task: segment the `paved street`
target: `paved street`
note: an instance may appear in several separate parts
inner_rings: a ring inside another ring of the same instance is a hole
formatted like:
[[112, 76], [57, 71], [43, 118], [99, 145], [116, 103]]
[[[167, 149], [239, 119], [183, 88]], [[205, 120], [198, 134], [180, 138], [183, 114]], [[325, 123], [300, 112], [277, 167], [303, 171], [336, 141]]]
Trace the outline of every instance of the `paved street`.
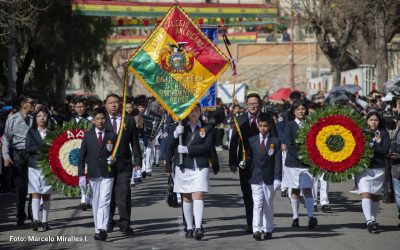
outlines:
[[[205, 222], [205, 236], [202, 241], [186, 240], [183, 231], [181, 210], [177, 208], [169, 208], [166, 204], [164, 199], [167, 179], [162, 168], [155, 169], [152, 177], [145, 179], [144, 183], [132, 189], [133, 225], [135, 233], [134, 237], [127, 237], [118, 232], [112, 232], [106, 242], [93, 241], [93, 225], [91, 211], [82, 212], [79, 208], [80, 199], [69, 199], [58, 196], [53, 196], [49, 218], [51, 230], [47, 232], [33, 232], [28, 223], [23, 227], [16, 227], [13, 200], [14, 196], [1, 196], [0, 213], [0, 249], [88, 249], [271, 249], [399, 249], [399, 233], [396, 204], [382, 204], [378, 218], [380, 233], [373, 235], [369, 234], [365, 228], [364, 220], [358, 196], [348, 192], [353, 185], [352, 181], [331, 185], [330, 199], [334, 212], [330, 214], [320, 212], [316, 214], [320, 225], [313, 231], [308, 231], [306, 227], [307, 223], [305, 207], [301, 205], [300, 210], [300, 228], [295, 229], [291, 228], [291, 213], [289, 199], [280, 197], [279, 191], [275, 200], [275, 221], [276, 227], [272, 240], [257, 242], [249, 235], [245, 234], [245, 226], [244, 211], [238, 177], [228, 171], [227, 162], [227, 151], [219, 152], [222, 169], [218, 176], [211, 175], [210, 192], [206, 197]], [[64, 242], [57, 240], [56, 236], [66, 236], [63, 240], [74, 240]], [[42, 239], [46, 241], [29, 241]]]

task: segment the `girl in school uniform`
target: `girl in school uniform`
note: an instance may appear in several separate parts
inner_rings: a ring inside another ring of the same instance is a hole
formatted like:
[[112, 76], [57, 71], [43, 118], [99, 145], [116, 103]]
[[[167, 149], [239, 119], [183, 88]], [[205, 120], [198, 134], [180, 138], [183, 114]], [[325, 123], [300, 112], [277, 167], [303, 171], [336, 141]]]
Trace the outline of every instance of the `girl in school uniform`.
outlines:
[[367, 225], [368, 232], [372, 233], [376, 233], [376, 219], [379, 208], [379, 199], [382, 193], [383, 183], [384, 182], [385, 158], [388, 155], [390, 147], [390, 137], [384, 126], [384, 123], [380, 114], [376, 111], [371, 111], [366, 116], [369, 133], [372, 133], [372, 140], [370, 144], [374, 151], [374, 155], [368, 168], [356, 175], [356, 180], [358, 191], [362, 198], [362, 208]]
[[[170, 139], [168, 141], [166, 152], [166, 172], [170, 175], [174, 171], [174, 192], [181, 193], [183, 200], [183, 211], [187, 226], [187, 231], [184, 238], [194, 238], [200, 241], [204, 236], [204, 232], [202, 226], [202, 222], [204, 211], [204, 193], [208, 192], [209, 186], [209, 165], [210, 153], [213, 147], [213, 127], [207, 124], [200, 119], [201, 115], [201, 109], [198, 104], [191, 112], [187, 121], [181, 123], [184, 125], [176, 125], [175, 123], [171, 129]], [[183, 164], [179, 163], [179, 154], [183, 154]], [[179, 135], [182, 135], [182, 139], [183, 145], [179, 145]], [[193, 233], [193, 219], [194, 218], [195, 230]]]
[[46, 231], [50, 229], [48, 222], [48, 216], [50, 208], [50, 195], [52, 192], [51, 186], [47, 185], [41, 170], [37, 167], [36, 160], [38, 159], [40, 146], [44, 144], [44, 140], [47, 134], [48, 129], [47, 128], [50, 115], [49, 110], [42, 108], [34, 113], [33, 118], [33, 126], [28, 130], [26, 138], [26, 151], [29, 157], [28, 167], [28, 193], [32, 195], [32, 217], [33, 215], [32, 227], [33, 231], [38, 231], [39, 223], [39, 212], [41, 199], [43, 200], [42, 209], [42, 230]]
[[286, 125], [284, 139], [286, 146], [286, 158], [285, 163], [286, 167], [284, 178], [285, 176], [285, 182], [288, 187], [292, 189], [290, 197], [293, 215], [292, 227], [299, 227], [299, 220], [298, 215], [300, 191], [302, 190], [305, 198], [305, 205], [307, 210], [308, 220], [308, 228], [313, 229], [318, 224], [318, 220], [313, 216], [313, 206], [314, 202], [312, 194], [313, 181], [313, 177], [308, 170], [308, 166], [303, 164], [298, 157], [298, 148], [295, 141], [296, 141], [297, 132], [299, 128], [304, 121], [308, 111], [306, 104], [300, 101], [297, 101], [292, 104], [288, 114], [288, 121]]

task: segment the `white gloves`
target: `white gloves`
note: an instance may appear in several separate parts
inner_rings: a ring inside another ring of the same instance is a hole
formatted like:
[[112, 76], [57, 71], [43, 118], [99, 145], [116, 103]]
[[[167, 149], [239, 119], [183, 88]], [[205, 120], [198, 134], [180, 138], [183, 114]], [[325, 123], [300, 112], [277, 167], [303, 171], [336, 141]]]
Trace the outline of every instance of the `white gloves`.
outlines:
[[179, 135], [183, 134], [184, 130], [184, 127], [182, 125], [178, 125], [174, 131], [174, 137], [176, 140], [179, 136]]
[[112, 156], [111, 156], [107, 158], [107, 164], [110, 165], [113, 163]]
[[273, 185], [274, 191], [278, 190], [279, 189], [281, 185], [281, 181], [279, 180], [274, 180]]
[[84, 176], [80, 176], [79, 179], [79, 187], [83, 189], [85, 192], [86, 190], [86, 177]]
[[245, 161], [241, 161], [239, 164], [239, 168], [243, 169], [247, 168], [246, 167]]
[[188, 153], [188, 148], [186, 146], [178, 145], [178, 153], [179, 153], [183, 154]]

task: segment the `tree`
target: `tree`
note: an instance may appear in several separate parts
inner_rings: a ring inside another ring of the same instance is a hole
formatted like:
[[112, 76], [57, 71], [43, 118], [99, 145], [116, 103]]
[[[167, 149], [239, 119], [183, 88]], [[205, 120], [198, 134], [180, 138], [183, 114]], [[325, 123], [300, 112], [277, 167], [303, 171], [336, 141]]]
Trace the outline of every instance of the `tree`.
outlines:
[[[25, 25], [17, 28], [17, 93], [22, 94], [24, 90], [29, 89], [40, 93], [40, 96], [56, 103], [61, 103], [64, 99], [64, 94], [67, 85], [75, 73], [80, 74], [84, 88], [90, 89], [94, 85], [93, 81], [93, 77], [100, 69], [105, 62], [106, 52], [106, 41], [111, 23], [110, 18], [81, 16], [72, 16], [71, 9], [69, 1], [53, 1], [47, 0], [48, 7], [38, 15], [32, 25]], [[7, 67], [4, 62], [4, 56], [5, 45], [0, 50], [0, 81], [8, 77], [4, 74]]]

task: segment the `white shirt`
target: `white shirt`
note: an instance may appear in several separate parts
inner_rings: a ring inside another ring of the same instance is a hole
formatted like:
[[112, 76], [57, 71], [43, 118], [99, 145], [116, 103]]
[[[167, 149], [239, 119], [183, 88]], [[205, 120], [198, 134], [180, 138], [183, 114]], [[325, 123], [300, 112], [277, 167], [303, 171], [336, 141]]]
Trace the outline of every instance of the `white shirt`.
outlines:
[[47, 134], [47, 129], [41, 130], [38, 128], [38, 130], [40, 134], [42, 139], [44, 139]]
[[301, 121], [297, 118], [295, 118], [295, 122], [299, 125], [299, 128], [303, 122], [304, 121]]
[[[121, 120], [122, 119], [121, 114], [117, 114], [119, 115], [115, 116], [116, 118], [117, 129], [116, 133], [118, 133], [120, 128]], [[109, 115], [111, 122], [111, 127], [113, 123], [113, 121], [112, 117], [115, 117], [111, 115]]]
[[96, 137], [97, 139], [99, 134], [97, 133], [102, 132], [102, 141], [104, 141], [105, 131], [105, 129], [101, 130], [100, 130], [96, 128], [95, 127]]
[[269, 133], [267, 133], [264, 137], [261, 133], [259, 134], [260, 138], [260, 146], [263, 141], [264, 138], [264, 145], [267, 145], [268, 137], [269, 137]]
[[[249, 123], [250, 127], [251, 125], [253, 120], [253, 115], [248, 112], [247, 111]], [[256, 119], [256, 123], [258, 126], [258, 122], [257, 119], [258, 113], [254, 116], [256, 116], [254, 119]]]

